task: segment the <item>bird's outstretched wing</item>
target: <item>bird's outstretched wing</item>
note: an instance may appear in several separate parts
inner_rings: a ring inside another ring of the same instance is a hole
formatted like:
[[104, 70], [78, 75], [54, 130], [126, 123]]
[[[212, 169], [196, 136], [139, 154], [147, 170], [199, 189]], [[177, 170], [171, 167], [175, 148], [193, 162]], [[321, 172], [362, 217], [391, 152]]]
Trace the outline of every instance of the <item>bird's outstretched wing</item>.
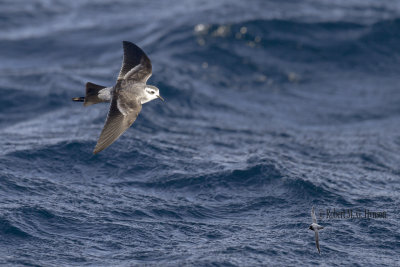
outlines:
[[318, 250], [319, 254], [320, 253], [319, 238], [319, 234], [317, 229], [315, 229], [315, 234], [316, 246]]
[[311, 214], [313, 222], [313, 223], [317, 224], [317, 221], [314, 209], [314, 207], [312, 207]]
[[117, 80], [133, 80], [137, 82], [142, 82], [146, 83], [148, 79], [152, 73], [152, 67], [150, 59], [146, 55], [143, 50], [136, 45], [132, 43], [127, 41], [123, 41], [123, 47], [124, 53], [122, 66]]
[[141, 110], [142, 105], [139, 100], [135, 96], [128, 92], [121, 91], [116, 90], [113, 94], [112, 100], [110, 106], [107, 118], [103, 129], [93, 152], [95, 154], [105, 149], [121, 136], [133, 123], [136, 119]]

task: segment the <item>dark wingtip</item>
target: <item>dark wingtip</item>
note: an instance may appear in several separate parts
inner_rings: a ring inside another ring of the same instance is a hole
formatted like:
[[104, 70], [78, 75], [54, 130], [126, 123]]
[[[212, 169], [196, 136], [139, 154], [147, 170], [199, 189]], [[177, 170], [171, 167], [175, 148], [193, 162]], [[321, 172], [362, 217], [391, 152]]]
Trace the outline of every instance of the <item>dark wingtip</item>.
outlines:
[[127, 41], [122, 41], [123, 45], [124, 46], [128, 45], [132, 45], [134, 43]]

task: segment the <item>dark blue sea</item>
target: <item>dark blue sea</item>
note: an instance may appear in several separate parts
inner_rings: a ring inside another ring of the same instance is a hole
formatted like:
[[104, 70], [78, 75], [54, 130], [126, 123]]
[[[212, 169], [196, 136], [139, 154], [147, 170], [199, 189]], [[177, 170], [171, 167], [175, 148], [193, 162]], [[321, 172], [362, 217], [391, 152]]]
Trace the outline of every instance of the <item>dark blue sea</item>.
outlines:
[[[0, 266], [358, 266], [400, 266], [400, 5], [398, 1], [382, 0], [270, 0], [130, 1], [126, 0], [66, 1], [35, 0], [25, 1], [2, 0], [0, 7]], [[166, 102], [155, 100], [145, 105], [133, 126], [111, 146], [97, 155], [92, 153], [103, 126], [108, 110], [108, 103], [87, 107], [71, 101], [72, 97], [84, 96], [86, 81], [111, 87], [115, 82], [121, 65], [123, 39], [138, 44], [152, 60], [153, 74], [148, 83], [157, 86]], [[318, 223], [326, 228], [319, 232], [321, 255], [317, 251], [313, 232], [307, 228], [312, 222], [310, 211], [315, 206]]]

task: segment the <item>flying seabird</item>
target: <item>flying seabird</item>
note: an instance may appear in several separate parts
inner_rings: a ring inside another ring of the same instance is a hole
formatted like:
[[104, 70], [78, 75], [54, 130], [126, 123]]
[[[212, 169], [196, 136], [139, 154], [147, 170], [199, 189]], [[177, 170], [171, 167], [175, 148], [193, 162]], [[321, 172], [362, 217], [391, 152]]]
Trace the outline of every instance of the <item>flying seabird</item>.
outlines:
[[318, 231], [323, 229], [324, 227], [321, 226], [317, 224], [317, 221], [316, 216], [314, 211], [314, 207], [312, 207], [311, 214], [311, 215], [313, 222], [309, 227], [309, 229], [314, 231], [315, 233], [316, 246], [318, 250], [319, 254], [320, 253], [319, 238], [319, 236]]
[[103, 102], [111, 102], [106, 121], [95, 148], [93, 152], [95, 154], [105, 149], [121, 136], [133, 123], [136, 119], [141, 110], [143, 104], [155, 99], [159, 98], [164, 101], [160, 95], [157, 87], [150, 85], [145, 85], [152, 73], [152, 66], [150, 60], [140, 47], [130, 42], [123, 40], [123, 47], [124, 53], [122, 66], [115, 85], [111, 87], [100, 86], [90, 82], [86, 83], [86, 97], [76, 97], [71, 100], [85, 103], [82, 105], [87, 106]]

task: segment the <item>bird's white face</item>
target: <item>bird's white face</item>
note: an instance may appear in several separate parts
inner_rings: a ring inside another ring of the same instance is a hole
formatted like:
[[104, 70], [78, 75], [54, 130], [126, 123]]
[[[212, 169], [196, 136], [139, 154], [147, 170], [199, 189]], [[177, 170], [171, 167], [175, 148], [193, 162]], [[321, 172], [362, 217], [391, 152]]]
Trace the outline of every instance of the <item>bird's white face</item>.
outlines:
[[152, 100], [159, 98], [164, 101], [164, 99], [160, 96], [158, 87], [153, 86], [146, 86], [145, 91], [145, 96], [146, 96], [144, 100], [142, 100], [142, 104], [143, 104]]

